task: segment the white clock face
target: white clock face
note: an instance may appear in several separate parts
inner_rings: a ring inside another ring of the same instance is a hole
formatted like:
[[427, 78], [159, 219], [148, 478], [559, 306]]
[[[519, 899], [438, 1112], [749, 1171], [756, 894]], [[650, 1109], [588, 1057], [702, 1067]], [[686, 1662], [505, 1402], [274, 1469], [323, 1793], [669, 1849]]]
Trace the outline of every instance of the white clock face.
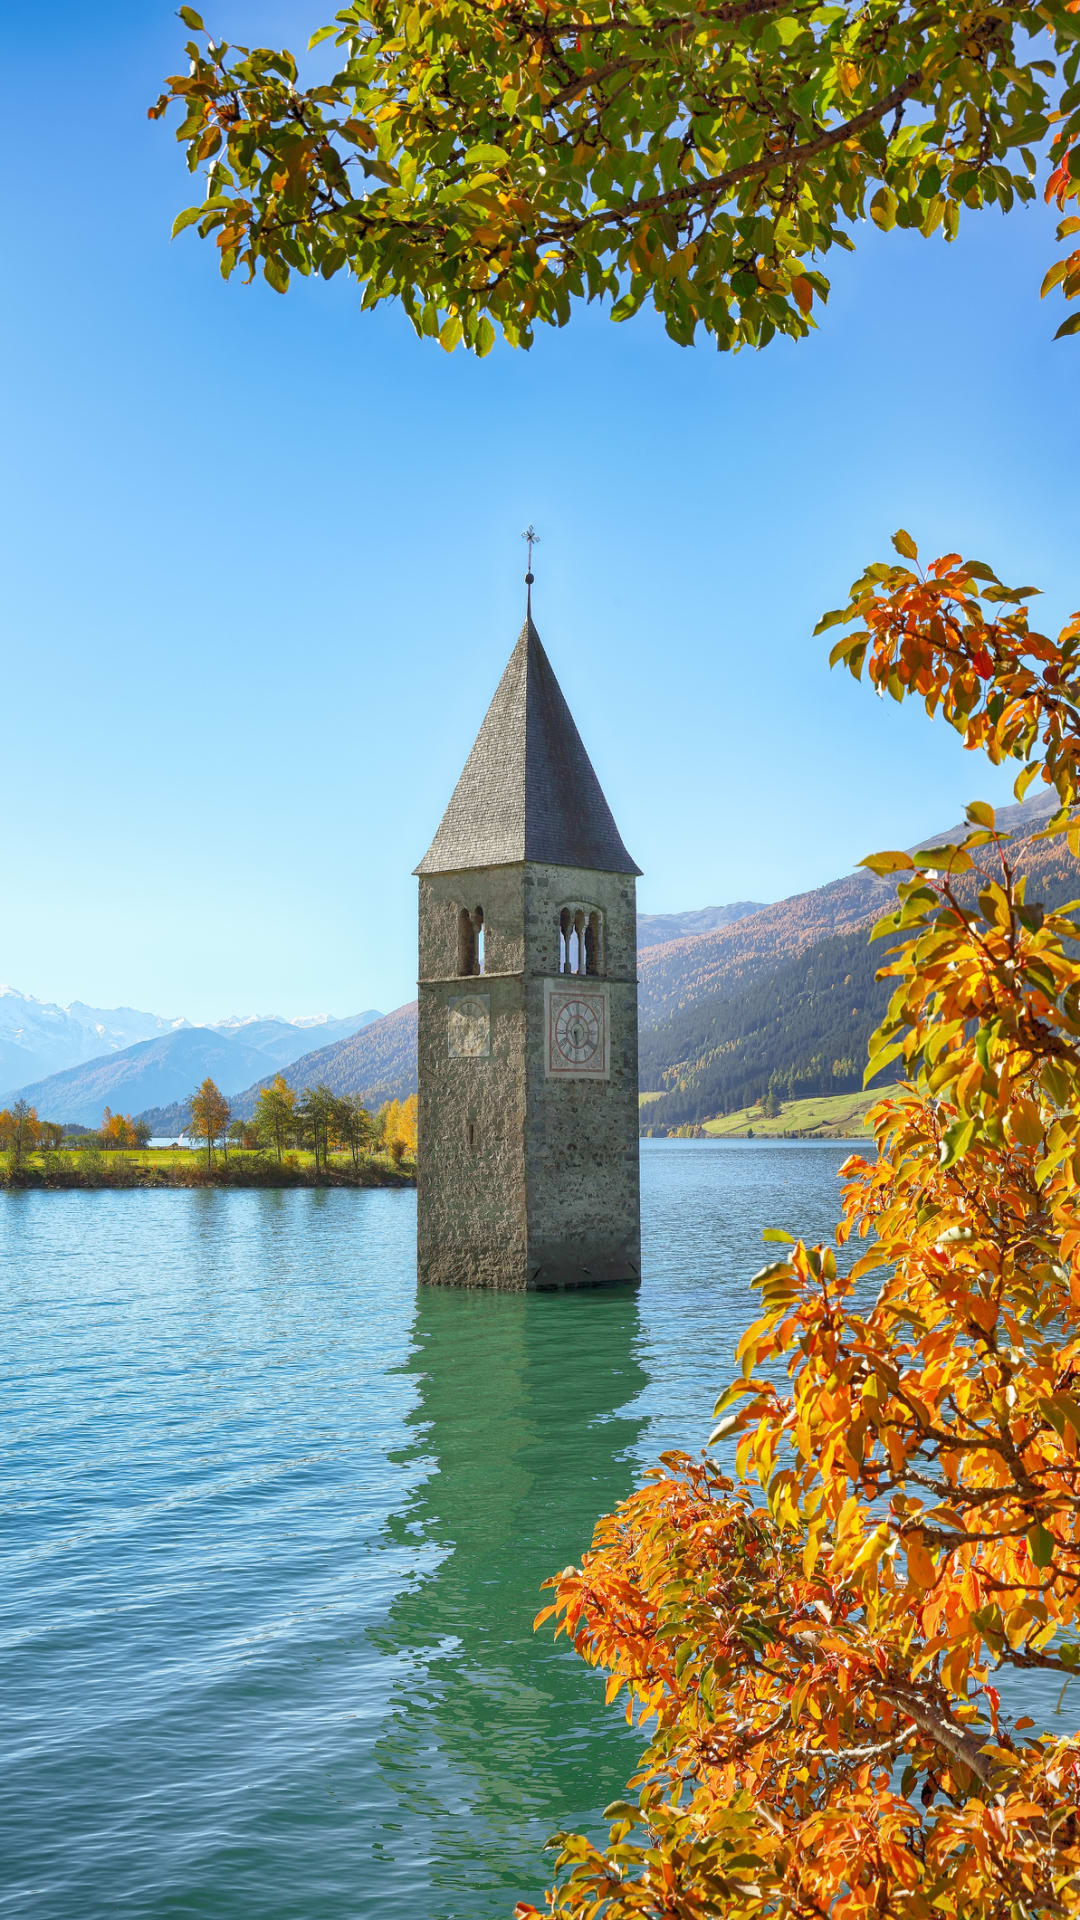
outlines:
[[548, 1074], [604, 1077], [608, 1070], [608, 1014], [606, 993], [602, 990], [570, 989], [549, 986], [547, 992]]
[[490, 1056], [491, 1046], [490, 995], [473, 994], [451, 998], [448, 1009], [448, 1033], [449, 1053], [452, 1058], [482, 1058]]
[[554, 1042], [560, 1057], [569, 1064], [578, 1066], [587, 1065], [595, 1060], [601, 1038], [601, 1022], [594, 1007], [581, 998], [564, 1003], [556, 1017], [554, 1027]]

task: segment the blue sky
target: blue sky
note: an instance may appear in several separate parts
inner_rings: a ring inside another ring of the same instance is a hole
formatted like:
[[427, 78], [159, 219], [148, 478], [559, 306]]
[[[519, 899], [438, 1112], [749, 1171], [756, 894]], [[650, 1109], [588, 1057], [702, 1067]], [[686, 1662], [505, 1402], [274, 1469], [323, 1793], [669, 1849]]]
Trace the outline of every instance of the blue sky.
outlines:
[[[130, 1004], [205, 1020], [239, 1009], [301, 1013], [398, 1004], [415, 990], [415, 864], [428, 844], [522, 621], [523, 526], [538, 524], [536, 619], [623, 833], [641, 867], [645, 911], [782, 895], [834, 878], [870, 849], [910, 842], [952, 821], [970, 797], [1004, 798], [1009, 781], [963, 753], [952, 734], [829, 673], [813, 623], [903, 523], [929, 552], [958, 547], [1045, 589], [1040, 618], [1058, 625], [1076, 603], [1080, 345], [1051, 340], [1059, 315], [1037, 290], [1055, 247], [1046, 209], [971, 219], [956, 246], [863, 228], [857, 254], [833, 259], [833, 295], [819, 335], [754, 356], [678, 350], [648, 316], [618, 328], [593, 309], [525, 355], [498, 348], [483, 364], [418, 341], [397, 312], [362, 315], [354, 286], [298, 284], [287, 298], [219, 280], [211, 250], [168, 229], [192, 194], [174, 134], [145, 117], [186, 36], [168, 4], [13, 0], [6, 14], [7, 270], [0, 326], [5, 365], [3, 497], [5, 843], [0, 978], [44, 998]], [[332, 8], [273, 0], [207, 0], [206, 20], [229, 37], [300, 46]]]

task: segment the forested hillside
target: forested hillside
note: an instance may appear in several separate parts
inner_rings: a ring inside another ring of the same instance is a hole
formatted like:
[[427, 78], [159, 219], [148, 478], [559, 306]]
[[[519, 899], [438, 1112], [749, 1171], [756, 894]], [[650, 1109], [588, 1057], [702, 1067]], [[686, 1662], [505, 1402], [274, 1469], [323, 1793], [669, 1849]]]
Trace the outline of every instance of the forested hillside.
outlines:
[[639, 957], [640, 1013], [642, 1028], [659, 1025], [683, 1009], [713, 1001], [718, 996], [738, 991], [758, 980], [763, 969], [794, 956], [822, 939], [866, 925], [887, 909], [894, 890], [887, 883], [861, 871], [807, 893], [784, 900], [709, 933], [668, 942], [648, 949]]
[[740, 901], [721, 906], [709, 907], [680, 913], [662, 914], [639, 913], [637, 919], [637, 946], [639, 953], [647, 948], [688, 936], [694, 936], [734, 922], [760, 911], [765, 903], [752, 901]]
[[[760, 976], [762, 968], [802, 952], [818, 941], [871, 923], [888, 909], [894, 890], [890, 883], [861, 868], [823, 886], [786, 899], [709, 932], [652, 946], [641, 957], [639, 968], [641, 1027], [661, 1023], [680, 1009], [740, 988]], [[1032, 830], [1048, 812], [1050, 801], [1042, 791], [1019, 805], [998, 810], [998, 822], [1006, 831]], [[933, 835], [920, 845], [935, 845], [963, 834], [958, 824]]]
[[[417, 1003], [413, 1001], [397, 1009], [348, 1038], [304, 1056], [290, 1067], [287, 1078], [297, 1088], [326, 1084], [336, 1095], [353, 1094], [373, 1108], [390, 1099], [404, 1099], [417, 1090]], [[272, 1074], [254, 1084], [233, 1100], [233, 1112], [243, 1119], [251, 1114], [259, 1089], [271, 1083]]]
[[[680, 954], [680, 986], [688, 992], [688, 1003], [642, 1023], [640, 1085], [663, 1094], [642, 1110], [643, 1130], [657, 1132], [702, 1121], [764, 1099], [772, 1089], [781, 1099], [849, 1091], [861, 1086], [869, 1039], [887, 1004], [889, 987], [874, 976], [887, 962], [888, 938], [870, 942], [873, 920], [886, 910], [893, 889], [887, 882], [870, 882], [876, 896], [871, 914], [845, 932], [808, 940], [804, 931], [839, 901], [848, 912], [858, 896], [842, 881], [781, 906], [792, 910], [787, 920], [774, 908], [756, 916], [779, 941], [787, 931], [793, 950], [769, 965], [761, 939], [755, 955], [748, 940], [730, 955], [728, 967], [719, 964], [715, 950], [695, 968]], [[1027, 840], [1016, 841], [1014, 854], [1028, 879], [1028, 898], [1057, 906], [1080, 893], [1080, 868], [1062, 844]], [[704, 980], [712, 981], [714, 990], [691, 997]], [[751, 922], [729, 932], [750, 931]], [[643, 976], [652, 956], [642, 961]]]
[[685, 1008], [641, 1032], [640, 1077], [642, 1088], [665, 1088], [664, 1096], [642, 1110], [643, 1131], [664, 1132], [675, 1126], [697, 1123], [755, 1102], [773, 1088], [781, 1099], [847, 1091], [861, 1086], [868, 1038], [884, 1011], [888, 989], [874, 978], [882, 959], [863, 928], [825, 939], [731, 987]]

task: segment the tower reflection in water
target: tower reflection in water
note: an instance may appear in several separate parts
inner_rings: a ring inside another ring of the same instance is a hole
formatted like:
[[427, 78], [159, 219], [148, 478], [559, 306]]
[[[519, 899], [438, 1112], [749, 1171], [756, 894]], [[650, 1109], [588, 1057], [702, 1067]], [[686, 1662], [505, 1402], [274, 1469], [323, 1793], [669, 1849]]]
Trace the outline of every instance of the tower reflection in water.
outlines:
[[411, 1444], [398, 1461], [422, 1477], [389, 1529], [395, 1545], [409, 1546], [419, 1571], [393, 1602], [379, 1642], [400, 1667], [388, 1720], [376, 1748], [381, 1792], [373, 1823], [372, 1888], [383, 1912], [435, 1920], [482, 1920], [510, 1914], [516, 1897], [537, 1897], [553, 1864], [542, 1843], [559, 1826], [597, 1827], [600, 1809], [621, 1792], [641, 1744], [614, 1709], [603, 1708], [603, 1681], [549, 1632], [531, 1633], [542, 1579], [583, 1554], [596, 1519], [623, 1499], [633, 1480], [633, 1450], [644, 1422], [631, 1411], [646, 1381], [637, 1357], [641, 1323], [633, 1289], [557, 1295], [491, 1295], [420, 1288], [408, 1370], [419, 1384]]

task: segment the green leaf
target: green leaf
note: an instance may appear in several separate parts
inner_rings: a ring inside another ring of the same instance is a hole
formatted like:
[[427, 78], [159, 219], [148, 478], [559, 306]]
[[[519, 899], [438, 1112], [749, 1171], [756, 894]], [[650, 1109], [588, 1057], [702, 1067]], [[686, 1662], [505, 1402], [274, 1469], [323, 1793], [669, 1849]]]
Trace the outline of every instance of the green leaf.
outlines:
[[1064, 337], [1080, 332], [1080, 313], [1074, 313], [1061, 324], [1056, 331], [1054, 337], [1056, 339]]
[[973, 823], [994, 830], [996, 817], [994, 808], [987, 803], [977, 801], [969, 804], [966, 809], [966, 818]]
[[452, 313], [444, 322], [439, 334], [440, 343], [446, 352], [452, 352], [462, 338], [462, 320], [460, 314]]
[[183, 211], [176, 217], [171, 230], [171, 237], [175, 238], [179, 233], [199, 220], [203, 213], [203, 207], [190, 207]]
[[502, 147], [487, 143], [480, 143], [469, 149], [463, 156], [463, 164], [467, 166], [500, 166], [508, 163], [511, 157]]
[[970, 1147], [975, 1133], [976, 1121], [973, 1117], [954, 1122], [947, 1130], [943, 1138], [939, 1155], [940, 1166], [948, 1168], [965, 1155]]
[[752, 1287], [759, 1288], [765, 1286], [776, 1277], [789, 1276], [792, 1272], [790, 1263], [785, 1261], [777, 1261], [771, 1263], [757, 1272], [751, 1279], [750, 1283]]
[[[834, 625], [847, 622], [851, 617], [849, 609], [835, 609], [824, 615], [818, 622], [813, 631], [814, 638]], [[830, 654], [830, 664], [833, 664], [833, 656]]]
[[901, 556], [914, 561], [918, 560], [918, 551], [916, 543], [905, 530], [899, 529], [892, 538], [892, 543], [895, 549]]
[[1041, 1569], [1050, 1565], [1054, 1555], [1055, 1543], [1052, 1534], [1038, 1522], [1029, 1529], [1027, 1536], [1029, 1551], [1036, 1567]]
[[895, 223], [897, 206], [896, 198], [888, 189], [880, 188], [874, 195], [869, 204], [870, 215], [876, 225], [884, 231], [890, 230]]
[[908, 853], [897, 851], [883, 851], [866, 857], [858, 863], [880, 877], [897, 872], [913, 870], [916, 864]]
[[973, 863], [968, 855], [961, 847], [954, 845], [943, 845], [920, 849], [913, 864], [922, 870], [942, 871], [951, 874], [963, 873], [971, 870]]
[[770, 1227], [762, 1230], [762, 1239], [766, 1241], [782, 1242], [789, 1244], [795, 1244], [795, 1237], [785, 1230]]
[[872, 1079], [888, 1065], [904, 1052], [904, 1042], [898, 1042], [879, 1049], [871, 1055], [863, 1076], [863, 1086], [866, 1087]]
[[179, 16], [185, 25], [194, 31], [201, 32], [205, 31], [204, 23], [200, 15], [191, 7], [184, 5], [179, 8]]

